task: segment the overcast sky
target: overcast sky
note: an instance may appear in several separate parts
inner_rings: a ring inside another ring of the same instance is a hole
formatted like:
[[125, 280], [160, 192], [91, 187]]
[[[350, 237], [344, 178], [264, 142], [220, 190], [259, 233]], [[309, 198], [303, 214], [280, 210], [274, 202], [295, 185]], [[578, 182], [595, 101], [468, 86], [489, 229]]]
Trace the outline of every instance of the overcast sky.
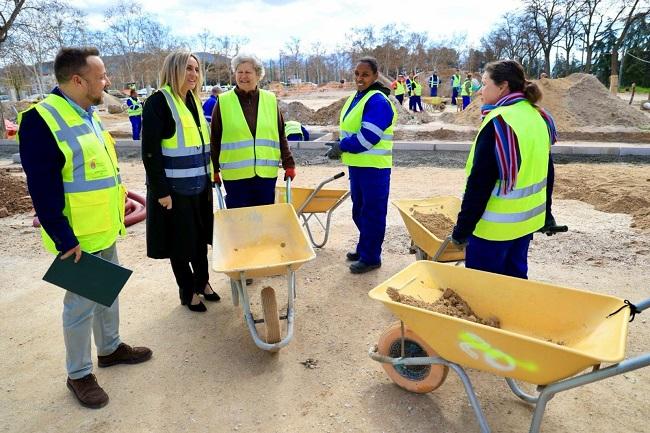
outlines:
[[[417, 2], [399, 1], [334, 0], [139, 0], [145, 12], [157, 16], [158, 20], [171, 28], [174, 34], [184, 37], [192, 37], [206, 27], [217, 35], [226, 34], [246, 36], [251, 42], [243, 49], [265, 59], [277, 57], [278, 53], [293, 36], [300, 38], [303, 52], [308, 52], [313, 42], [319, 41], [329, 52], [345, 40], [345, 35], [351, 28], [373, 25], [377, 28], [390, 23], [396, 23], [408, 32], [426, 32], [432, 40], [447, 39], [453, 34], [467, 33], [468, 44], [478, 47], [481, 37], [488, 32], [504, 13], [518, 7], [521, 2], [514, 0], [473, 0], [443, 1], [425, 0]], [[81, 4], [75, 4], [88, 14], [90, 25], [96, 28], [102, 28], [104, 10], [116, 3], [112, 0], [88, 0]]]

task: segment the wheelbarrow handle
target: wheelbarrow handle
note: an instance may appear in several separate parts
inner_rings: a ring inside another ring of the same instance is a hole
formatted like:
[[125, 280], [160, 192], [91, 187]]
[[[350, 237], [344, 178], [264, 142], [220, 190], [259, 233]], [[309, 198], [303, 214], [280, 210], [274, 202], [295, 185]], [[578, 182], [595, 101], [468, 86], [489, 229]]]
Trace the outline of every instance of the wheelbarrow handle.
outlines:
[[648, 298], [636, 304], [635, 305], [638, 311], [643, 311], [646, 309], [650, 308], [650, 298]]
[[332, 177], [332, 180], [338, 179], [345, 176], [345, 172], [341, 172], [337, 174]]
[[292, 202], [291, 197], [291, 178], [289, 177], [287, 177], [286, 182], [286, 203], [287, 203], [291, 204]]
[[221, 184], [215, 184], [215, 188], [217, 195], [217, 201], [218, 209], [222, 210], [227, 208], [226, 207], [225, 202], [221, 188]]

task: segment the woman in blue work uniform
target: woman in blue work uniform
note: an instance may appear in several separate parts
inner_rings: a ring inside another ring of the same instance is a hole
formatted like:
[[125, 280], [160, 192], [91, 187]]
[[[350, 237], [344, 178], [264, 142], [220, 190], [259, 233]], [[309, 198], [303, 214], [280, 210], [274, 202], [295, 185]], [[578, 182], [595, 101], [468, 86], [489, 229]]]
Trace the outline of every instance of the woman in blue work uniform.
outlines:
[[344, 164], [349, 166], [351, 197], [353, 203], [352, 216], [359, 231], [359, 240], [354, 251], [347, 253], [347, 259], [354, 262], [349, 266], [352, 273], [364, 273], [381, 266], [381, 248], [384, 238], [392, 162], [393, 130], [397, 120], [397, 112], [388, 98], [390, 90], [378, 82], [378, 67], [376, 59], [369, 57], [363, 57], [358, 62], [354, 70], [357, 92], [349, 97], [342, 109], [340, 116], [340, 142], [334, 142], [327, 156], [334, 160], [340, 156]]
[[535, 104], [543, 96], [537, 85], [525, 79], [523, 68], [519, 63], [508, 59], [488, 64], [482, 78], [483, 120], [466, 164], [467, 183], [457, 223], [452, 235], [452, 241], [457, 244], [466, 244], [466, 267], [527, 279], [527, 253], [533, 233], [546, 226], [551, 218], [547, 196], [552, 188], [553, 176], [550, 147], [556, 140], [555, 126], [551, 116]]

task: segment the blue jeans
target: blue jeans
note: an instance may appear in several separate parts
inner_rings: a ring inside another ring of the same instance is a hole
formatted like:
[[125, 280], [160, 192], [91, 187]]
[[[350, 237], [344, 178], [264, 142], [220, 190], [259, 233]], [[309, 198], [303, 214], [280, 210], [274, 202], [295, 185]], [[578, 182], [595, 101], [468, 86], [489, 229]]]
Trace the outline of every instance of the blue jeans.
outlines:
[[466, 268], [476, 269], [493, 273], [526, 279], [528, 270], [527, 259], [529, 244], [532, 239], [533, 235], [529, 234], [514, 240], [504, 241], [495, 241], [487, 240], [473, 236], [469, 237], [465, 255], [465, 264]]
[[[94, 336], [98, 356], [104, 356], [113, 353], [121, 343], [119, 335], [119, 309], [118, 298], [110, 308], [99, 304], [67, 290], [64, 297], [63, 322], [63, 331], [66, 350], [66, 366], [69, 379], [79, 379], [91, 373], [93, 366], [91, 356], [91, 332]], [[111, 246], [95, 254], [100, 257], [118, 265], [118, 259], [115, 243]]]
[[131, 123], [132, 127], [132, 134], [133, 140], [138, 140], [141, 138], [140, 137], [142, 118], [141, 116], [130, 116], [129, 119]]
[[456, 99], [458, 95], [460, 89], [456, 87], [453, 87], [452, 90], [451, 104], [453, 105], [457, 105], [456, 103]]
[[437, 95], [437, 88], [438, 90], [437, 86], [433, 86], [435, 87], [430, 88], [430, 96], [432, 97], [436, 97]]
[[381, 247], [384, 240], [386, 225], [387, 206], [390, 186], [391, 168], [382, 169], [365, 167], [357, 167], [349, 166], [349, 175], [352, 205], [352, 214], [353, 220], [359, 231], [359, 240], [355, 251], [360, 255], [360, 261], [372, 265], [381, 263]]

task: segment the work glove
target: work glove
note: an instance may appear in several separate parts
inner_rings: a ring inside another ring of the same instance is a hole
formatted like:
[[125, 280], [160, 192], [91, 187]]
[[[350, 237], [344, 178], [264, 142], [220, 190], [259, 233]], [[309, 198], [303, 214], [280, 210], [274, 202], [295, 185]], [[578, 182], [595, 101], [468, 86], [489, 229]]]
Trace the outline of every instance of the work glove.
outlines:
[[295, 168], [286, 168], [285, 170], [284, 181], [285, 181], [289, 178], [293, 181], [296, 175], [296, 173]]
[[334, 142], [329, 142], [325, 143], [326, 146], [330, 146], [330, 148], [327, 152], [325, 156], [326, 156], [330, 159], [337, 160], [335, 159], [340, 159], [342, 152], [341, 148], [340, 147], [340, 142], [336, 141], [332, 141]]
[[452, 232], [451, 239], [451, 243], [460, 248], [464, 248], [467, 244], [468, 243], [468, 239], [466, 237], [462, 236], [456, 232], [457, 227], [455, 226]]
[[222, 181], [220, 177], [220, 175], [218, 171], [215, 171], [213, 175], [213, 186], [217, 185], [220, 186], [222, 185]]

